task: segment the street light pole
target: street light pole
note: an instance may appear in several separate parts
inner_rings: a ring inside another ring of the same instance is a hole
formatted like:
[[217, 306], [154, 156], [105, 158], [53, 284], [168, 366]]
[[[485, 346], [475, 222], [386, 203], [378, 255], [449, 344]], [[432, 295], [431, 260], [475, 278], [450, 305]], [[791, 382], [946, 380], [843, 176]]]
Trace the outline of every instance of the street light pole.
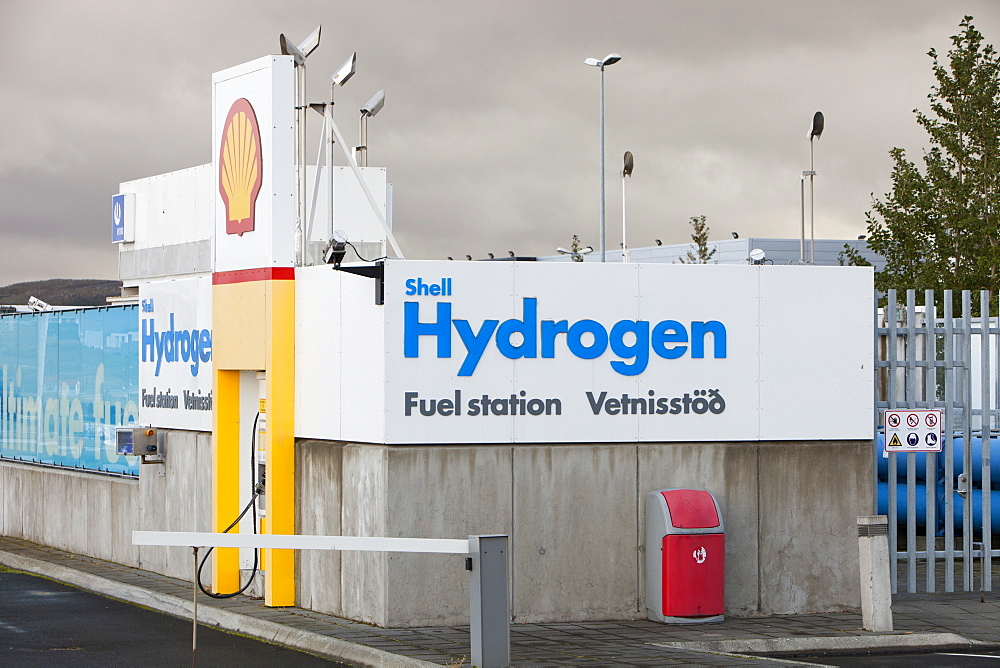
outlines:
[[605, 104], [604, 65], [602, 64], [601, 68], [600, 111], [600, 214], [599, 237], [599, 247], [601, 255], [601, 262], [606, 262], [606, 205], [605, 182]]
[[601, 72], [600, 96], [600, 204], [599, 247], [601, 255], [601, 262], [606, 262], [606, 233], [605, 162], [605, 105], [604, 82], [604, 68], [618, 62], [621, 58], [620, 54], [611, 53], [602, 60], [591, 58], [584, 59], [585, 64], [592, 66], [599, 67]]
[[815, 265], [815, 246], [814, 223], [814, 177], [816, 173], [814, 169], [814, 146], [813, 139], [820, 137], [823, 131], [825, 122], [822, 112], [817, 111], [814, 115], [811, 131], [809, 136], [810, 146], [810, 169], [808, 173], [810, 184], [810, 263]]
[[631, 151], [626, 151], [624, 155], [624, 161], [622, 173], [622, 257], [623, 263], [628, 263], [630, 259], [627, 241], [626, 230], [626, 178], [631, 176], [634, 166], [634, 159]]

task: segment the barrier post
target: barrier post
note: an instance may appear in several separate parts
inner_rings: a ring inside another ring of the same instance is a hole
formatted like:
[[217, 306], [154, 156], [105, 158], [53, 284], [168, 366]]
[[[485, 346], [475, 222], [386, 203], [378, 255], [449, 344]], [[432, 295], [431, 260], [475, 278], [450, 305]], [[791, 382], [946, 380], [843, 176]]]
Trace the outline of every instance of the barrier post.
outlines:
[[[887, 517], [883, 515], [858, 517], [858, 535], [863, 626], [866, 630], [882, 632], [892, 631], [891, 592], [889, 572], [888, 529]], [[930, 540], [934, 540], [931, 532]]]
[[508, 587], [508, 536], [504, 535], [469, 536], [469, 550], [472, 566], [470, 589], [470, 608], [472, 665], [479, 668], [497, 668], [510, 665], [510, 621]]

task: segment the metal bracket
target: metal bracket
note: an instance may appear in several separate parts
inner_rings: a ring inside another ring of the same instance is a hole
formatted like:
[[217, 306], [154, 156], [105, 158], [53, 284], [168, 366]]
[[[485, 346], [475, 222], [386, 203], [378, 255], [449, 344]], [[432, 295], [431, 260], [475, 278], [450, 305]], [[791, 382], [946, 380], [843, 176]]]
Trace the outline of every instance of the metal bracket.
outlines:
[[375, 279], [375, 304], [380, 306], [384, 304], [384, 261], [378, 261], [374, 265], [368, 266], [346, 266], [334, 267], [335, 270], [356, 275], [363, 276]]

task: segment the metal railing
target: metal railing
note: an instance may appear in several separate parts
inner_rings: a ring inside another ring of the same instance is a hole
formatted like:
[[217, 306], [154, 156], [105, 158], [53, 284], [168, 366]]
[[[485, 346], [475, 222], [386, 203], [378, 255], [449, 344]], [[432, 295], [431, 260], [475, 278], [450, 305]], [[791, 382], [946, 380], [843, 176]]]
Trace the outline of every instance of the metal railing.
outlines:
[[[991, 292], [979, 291], [975, 309], [972, 291], [922, 291], [923, 305], [917, 305], [918, 291], [908, 290], [902, 305], [895, 290], [885, 294], [886, 306], [875, 313], [875, 404], [873, 454], [876, 512], [888, 515], [891, 580], [894, 594], [904, 586], [900, 571], [903, 564], [906, 592], [918, 592], [918, 580], [923, 580], [923, 592], [956, 591], [956, 572], [965, 591], [992, 589], [992, 558], [1000, 555], [993, 547], [991, 451], [994, 444], [1000, 449], [1000, 430], [997, 425], [1000, 414], [1000, 376], [996, 369], [1000, 354], [1000, 329], [996, 317], [991, 318]], [[943, 417], [942, 451], [937, 453], [884, 453], [884, 412], [890, 409], [941, 409]], [[976, 560], [979, 564], [979, 583], [976, 587]]]

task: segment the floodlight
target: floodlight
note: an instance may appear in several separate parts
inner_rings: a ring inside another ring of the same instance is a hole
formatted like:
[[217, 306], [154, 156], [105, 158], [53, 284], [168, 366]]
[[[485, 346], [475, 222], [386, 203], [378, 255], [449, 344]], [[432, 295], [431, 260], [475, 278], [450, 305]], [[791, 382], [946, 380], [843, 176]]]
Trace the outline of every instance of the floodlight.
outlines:
[[466, 257], [468, 261], [470, 261], [472, 260], [472, 256], [468, 254], [467, 253]]
[[332, 76], [331, 79], [333, 83], [342, 86], [355, 74], [357, 53], [355, 51], [340, 67]]
[[[816, 174], [814, 164], [814, 138], [819, 138], [824, 130], [824, 114], [820, 111], [816, 111], [813, 117], [812, 126], [809, 136], [810, 158], [810, 168], [808, 174], [803, 171], [803, 176], [809, 176], [810, 194], [810, 254], [809, 263], [813, 264], [815, 260], [814, 207], [814, 178]], [[800, 248], [800, 262], [805, 263], [805, 202], [804, 179], [800, 185], [800, 191], [802, 214], [802, 234]]]
[[812, 128], [810, 132], [810, 140], [814, 137], [819, 138], [824, 130], [824, 114], [820, 111], [816, 111], [813, 118]]
[[592, 253], [594, 249], [589, 246], [576, 251], [569, 250], [559, 246], [556, 250], [559, 254], [572, 256], [574, 261], [582, 261], [582, 256]]
[[756, 265], [760, 265], [764, 263], [765, 257], [765, 253], [762, 249], [758, 248], [754, 248], [749, 254], [749, 258], [752, 264]]
[[279, 42], [282, 55], [289, 55], [293, 56], [296, 65], [301, 66], [305, 64], [306, 56], [299, 48], [289, 41], [287, 39], [283, 33], [279, 35]]
[[360, 110], [361, 114], [359, 123], [360, 127], [359, 132], [360, 144], [356, 149], [358, 158], [359, 166], [367, 166], [367, 119], [376, 115], [383, 108], [385, 98], [384, 89], [380, 89]]
[[377, 115], [384, 105], [385, 97], [384, 88], [375, 93], [372, 97], [360, 110], [361, 113], [370, 117]]
[[600, 66], [602, 62], [595, 58], [586, 58], [585, 61], [584, 61], [586, 65], [593, 66]]
[[733, 239], [739, 239], [739, 234], [736, 232], [731, 232]]
[[630, 151], [626, 151], [624, 155], [624, 165], [622, 175], [624, 177], [631, 177], [634, 167], [634, 159], [633, 155]]
[[515, 256], [515, 255], [514, 251], [510, 250], [507, 252], [509, 253], [509, 257], [514, 258]]
[[614, 64], [620, 61], [622, 57], [620, 54], [613, 53], [608, 55], [607, 55], [601, 63], [602, 66], [606, 66]]
[[662, 246], [662, 241], [659, 239], [654, 239], [656, 246]]
[[493, 253], [492, 252], [488, 252], [487, 254], [490, 259], [495, 259], [495, 257]]
[[312, 33], [301, 43], [298, 46], [301, 52], [307, 57], [317, 48], [320, 42], [321, 25], [316, 27]]
[[336, 230], [323, 251], [323, 258], [325, 263], [330, 264], [334, 264], [334, 268], [339, 268], [343, 260], [346, 253], [346, 247], [348, 240], [347, 234], [341, 230]]
[[[321, 26], [317, 26], [303, 42], [296, 47], [282, 32], [279, 36], [280, 51], [284, 55], [291, 55], [294, 61], [296, 78], [295, 91], [295, 161], [296, 175], [295, 266], [303, 266], [306, 261], [305, 245], [307, 236], [305, 228], [306, 224], [305, 151], [305, 138], [307, 134], [307, 108], [311, 106], [306, 103], [306, 78], [305, 69], [307, 57], [318, 47], [320, 40]], [[315, 107], [311, 107], [315, 110], [320, 111]]]

